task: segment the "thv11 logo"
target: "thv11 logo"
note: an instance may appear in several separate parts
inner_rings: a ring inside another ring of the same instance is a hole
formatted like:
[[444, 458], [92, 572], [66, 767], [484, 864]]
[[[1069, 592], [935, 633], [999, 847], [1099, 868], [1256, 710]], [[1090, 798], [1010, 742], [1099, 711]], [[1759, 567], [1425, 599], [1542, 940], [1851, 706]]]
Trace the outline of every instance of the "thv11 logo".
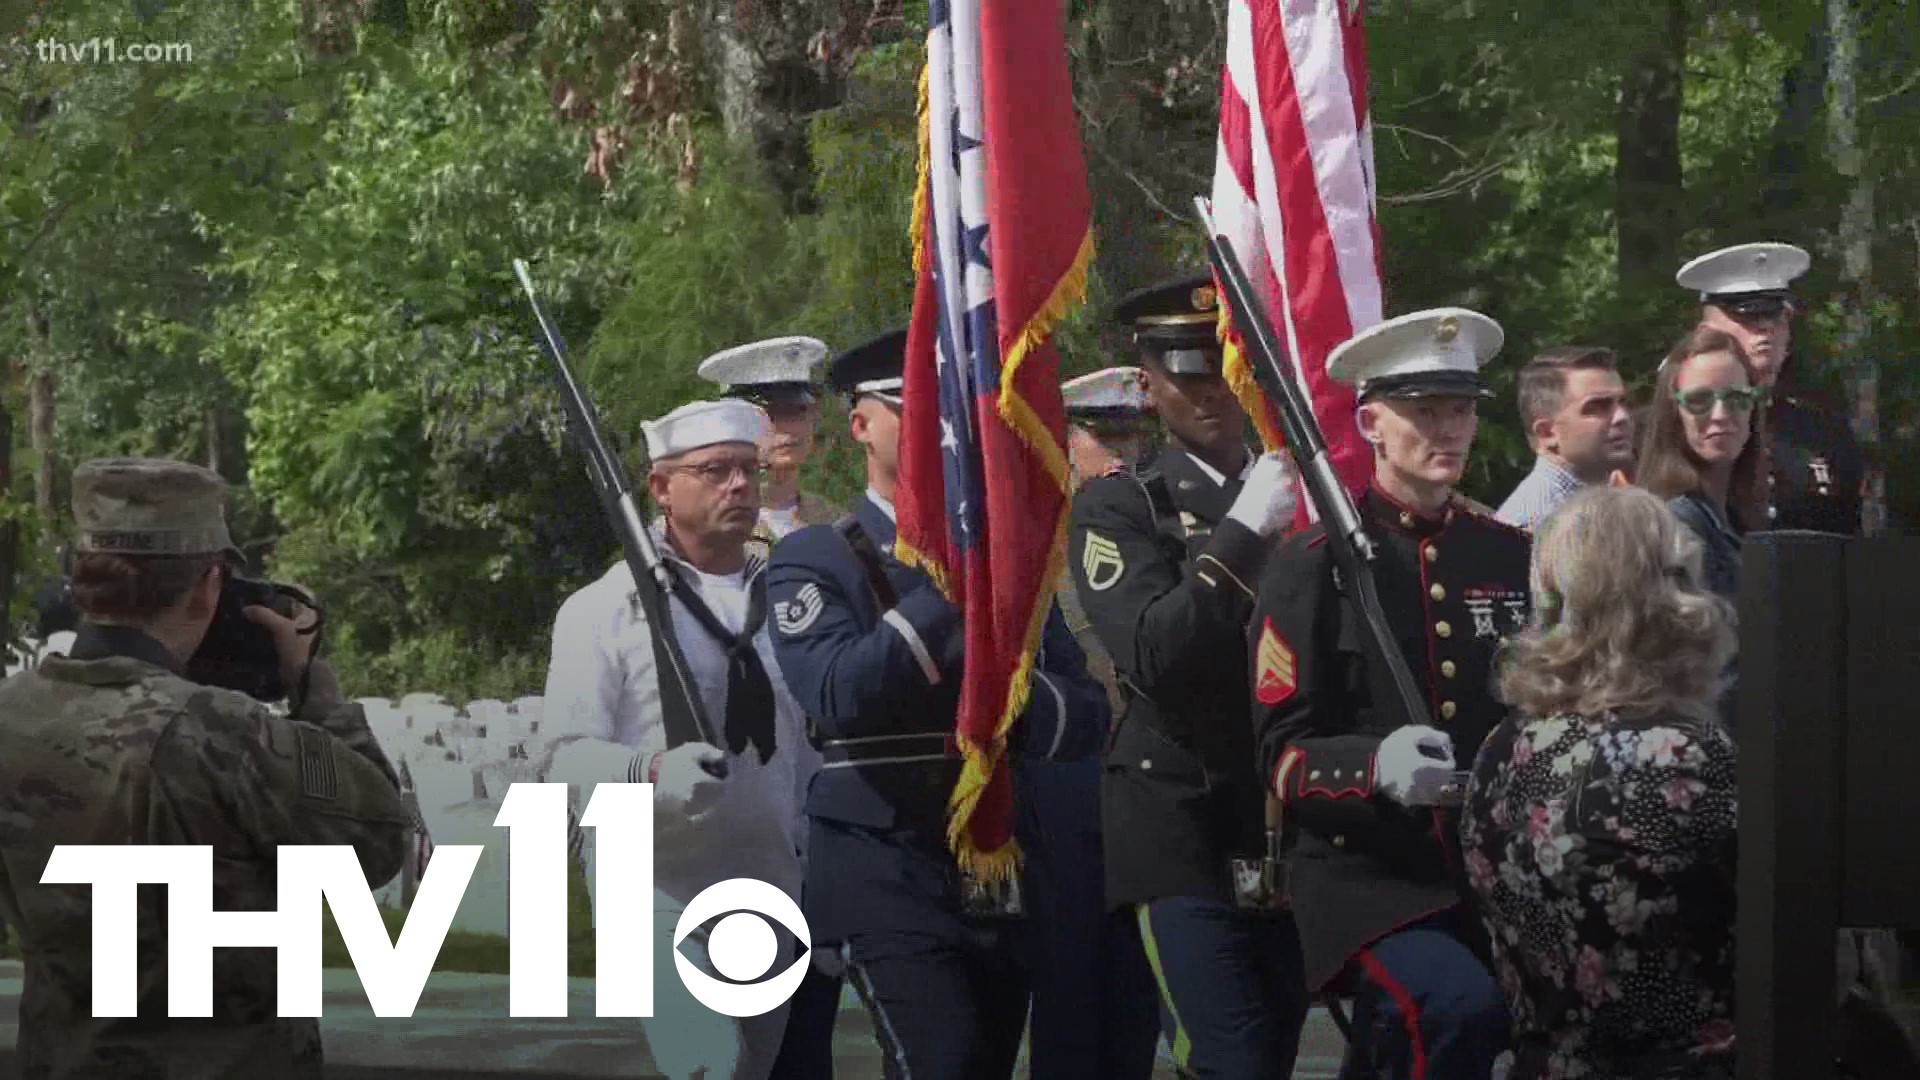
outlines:
[[[321, 908], [324, 897], [377, 1017], [411, 1017], [484, 848], [479, 845], [438, 846], [396, 941], [391, 940], [352, 846], [280, 846], [277, 853], [278, 911], [213, 911], [212, 848], [207, 846], [61, 845], [52, 850], [41, 883], [92, 886], [92, 1011], [96, 1018], [137, 1016], [137, 885], [167, 886], [168, 1016], [211, 1017], [214, 947], [276, 948], [279, 1016], [320, 1017], [322, 996]], [[795, 994], [809, 964], [811, 935], [802, 911], [786, 893], [762, 880], [735, 878], [716, 883], [695, 896], [678, 920], [672, 942], [678, 976], [691, 995], [716, 1012], [742, 1018], [767, 1013]], [[553, 783], [512, 784], [494, 823], [509, 830], [510, 1016], [567, 1017], [568, 785]], [[580, 823], [595, 830], [596, 1016], [652, 1017], [655, 959], [652, 784], [598, 784]], [[678, 948], [691, 933], [721, 914], [707, 939], [708, 958], [729, 983], [698, 969]], [[773, 968], [780, 951], [764, 915], [786, 926], [803, 946], [798, 960], [777, 974], [749, 983]]]

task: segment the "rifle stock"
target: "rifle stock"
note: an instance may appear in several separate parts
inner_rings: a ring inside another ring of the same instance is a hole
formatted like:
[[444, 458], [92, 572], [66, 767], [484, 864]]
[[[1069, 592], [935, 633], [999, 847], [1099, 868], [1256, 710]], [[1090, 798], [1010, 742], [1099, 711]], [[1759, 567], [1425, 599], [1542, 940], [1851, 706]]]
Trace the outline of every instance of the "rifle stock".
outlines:
[[1360, 520], [1356, 506], [1334, 470], [1322, 432], [1300, 388], [1290, 376], [1270, 318], [1239, 261], [1230, 240], [1216, 229], [1207, 200], [1196, 196], [1195, 204], [1206, 230], [1211, 264], [1228, 300], [1231, 316], [1247, 349], [1257, 383], [1280, 413], [1283, 433], [1314, 508], [1330, 539], [1337, 566], [1346, 578], [1369, 631], [1374, 659], [1385, 664], [1410, 724], [1429, 725], [1430, 718], [1422, 696], [1383, 612], [1372, 566], [1378, 550]]
[[604, 443], [596, 411], [570, 371], [559, 336], [541, 308], [525, 262], [515, 258], [512, 265], [531, 306], [554, 367], [556, 382], [568, 420], [568, 430], [585, 457], [587, 472], [622, 547], [653, 642], [668, 746], [694, 741], [721, 746], [675, 634], [667, 602], [675, 586], [672, 569], [665, 565], [632, 495], [619, 462]]

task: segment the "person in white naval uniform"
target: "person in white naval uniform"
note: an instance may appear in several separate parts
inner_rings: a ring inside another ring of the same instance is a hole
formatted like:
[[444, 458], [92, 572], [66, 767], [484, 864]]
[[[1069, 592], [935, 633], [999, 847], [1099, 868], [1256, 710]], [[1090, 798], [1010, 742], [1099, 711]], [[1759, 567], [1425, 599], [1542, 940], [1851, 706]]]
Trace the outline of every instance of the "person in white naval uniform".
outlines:
[[739, 345], [707, 357], [698, 367], [699, 375], [724, 387], [726, 396], [744, 399], [761, 407], [769, 418], [771, 433], [762, 445], [766, 473], [758, 525], [754, 538], [763, 557], [778, 540], [806, 525], [831, 523], [840, 516], [840, 509], [800, 487], [800, 471], [812, 453], [818, 410], [812, 375], [828, 354], [828, 347], [816, 338], [788, 335]]
[[[771, 1068], [788, 1014], [786, 1004], [757, 1017], [735, 1018], [712, 1011], [689, 995], [675, 971], [673, 937], [680, 914], [702, 889], [739, 876], [771, 883], [798, 903], [804, 867], [802, 799], [820, 759], [806, 739], [804, 714], [781, 678], [766, 624], [762, 562], [746, 550], [760, 508], [758, 444], [768, 429], [763, 411], [742, 400], [695, 402], [643, 426], [651, 464], [647, 489], [663, 514], [652, 526], [658, 549], [706, 612], [696, 611], [677, 590], [669, 602], [676, 635], [706, 708], [726, 746], [695, 742], [669, 746], [651, 637], [625, 560], [568, 599], [556, 616], [544, 709], [548, 781], [570, 783], [577, 815], [598, 782], [649, 781], [655, 785], [655, 1005], [643, 1025], [657, 1067], [670, 1078], [763, 1080]], [[705, 928], [686, 939], [679, 951], [714, 976]], [[763, 676], [751, 685], [742, 675], [746, 633]], [[584, 830], [587, 880], [593, 882], [592, 830]], [[776, 975], [791, 963], [791, 950], [767, 972]], [[718, 628], [738, 637], [730, 644], [716, 635]]]

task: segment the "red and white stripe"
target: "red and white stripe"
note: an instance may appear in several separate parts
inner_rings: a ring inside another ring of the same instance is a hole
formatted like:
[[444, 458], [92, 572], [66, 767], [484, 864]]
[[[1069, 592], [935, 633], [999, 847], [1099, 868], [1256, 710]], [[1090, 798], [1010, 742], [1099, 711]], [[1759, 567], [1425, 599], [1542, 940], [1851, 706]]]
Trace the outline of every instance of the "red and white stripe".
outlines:
[[[1326, 356], [1340, 343], [1384, 318], [1362, 9], [1358, 0], [1232, 0], [1229, 10], [1227, 49], [1212, 207], [1219, 230], [1231, 240], [1294, 360], [1293, 372], [1321, 428], [1337, 470], [1350, 489], [1358, 491], [1371, 475], [1373, 455], [1356, 430], [1352, 390], [1325, 375]], [[1301, 499], [1302, 514], [1311, 514], [1311, 500]]]

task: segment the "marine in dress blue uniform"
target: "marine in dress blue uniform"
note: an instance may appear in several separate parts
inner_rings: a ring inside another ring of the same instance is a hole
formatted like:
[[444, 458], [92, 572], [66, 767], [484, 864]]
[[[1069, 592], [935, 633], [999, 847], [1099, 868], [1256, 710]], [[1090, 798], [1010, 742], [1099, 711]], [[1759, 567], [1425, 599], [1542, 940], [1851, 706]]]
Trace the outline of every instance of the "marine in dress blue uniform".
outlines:
[[1176, 1063], [1188, 1077], [1285, 1077], [1291, 1073], [1307, 1003], [1294, 924], [1270, 894], [1236, 889], [1236, 868], [1259, 867], [1266, 856], [1265, 798], [1244, 716], [1250, 694], [1243, 642], [1253, 591], [1272, 539], [1292, 516], [1291, 479], [1277, 457], [1255, 461], [1245, 445], [1245, 417], [1220, 373], [1216, 295], [1209, 279], [1197, 275], [1150, 287], [1122, 299], [1112, 319], [1137, 342], [1148, 396], [1169, 438], [1167, 447], [1135, 465], [1085, 482], [1074, 499], [1068, 557], [1079, 602], [1116, 668], [1127, 701], [1105, 757], [1101, 796], [1107, 904], [1137, 921], [1161, 993], [1162, 1025]]
[[[697, 369], [701, 377], [722, 386], [725, 396], [750, 401], [767, 413], [772, 430], [762, 447], [763, 464], [762, 501], [750, 546], [763, 561], [782, 537], [806, 525], [831, 523], [841, 511], [820, 497], [799, 489], [799, 473], [811, 452], [817, 409], [813, 372], [828, 357], [827, 345], [807, 336], [784, 336], [737, 345], [704, 358]], [[836, 948], [816, 948], [807, 975], [789, 1002], [789, 1021], [769, 1080], [833, 1080], [833, 1037], [844, 982]]]
[[1863, 529], [1862, 508], [1868, 461], [1845, 412], [1822, 401], [1787, 371], [1793, 318], [1800, 306], [1790, 287], [1810, 267], [1810, 255], [1795, 245], [1767, 242], [1744, 244], [1715, 251], [1689, 261], [1676, 274], [1676, 283], [1699, 294], [1701, 323], [1729, 333], [1742, 346], [1772, 401], [1766, 414], [1771, 492], [1769, 529], [1803, 529], [1857, 536]]
[[800, 473], [812, 451], [818, 411], [812, 372], [827, 358], [828, 347], [818, 339], [802, 336], [784, 336], [734, 346], [705, 358], [697, 368], [700, 376], [723, 387], [726, 395], [755, 403], [767, 413], [773, 429], [762, 448], [765, 473], [762, 488], [762, 504], [753, 540], [763, 559], [779, 539], [805, 525], [830, 523], [840, 516], [840, 510], [815, 494], [800, 490]]
[[1485, 1080], [1507, 1040], [1507, 1006], [1488, 968], [1482, 930], [1470, 915], [1457, 835], [1460, 775], [1505, 711], [1488, 684], [1501, 640], [1525, 625], [1530, 612], [1528, 536], [1453, 492], [1475, 432], [1474, 399], [1487, 393], [1477, 370], [1497, 352], [1503, 335], [1494, 320], [1464, 309], [1441, 309], [1387, 320], [1338, 348], [1329, 358], [1329, 374], [1359, 390], [1361, 431], [1375, 446], [1374, 481], [1357, 508], [1379, 551], [1373, 568], [1384, 614], [1420, 692], [1421, 716], [1410, 718], [1383, 664], [1373, 660], [1369, 633], [1318, 524], [1289, 538], [1265, 568], [1249, 641], [1260, 764], [1298, 833], [1290, 858], [1291, 895], [1311, 987], [1355, 996], [1346, 1077], [1385, 1080]]
[[[948, 803], [962, 766], [952, 740], [964, 662], [961, 613], [920, 573], [891, 558], [895, 529], [889, 495], [897, 478], [898, 408], [904, 332], [893, 333], [842, 354], [830, 366], [830, 383], [854, 400], [853, 434], [867, 449], [869, 489], [845, 520], [792, 533], [775, 548], [768, 578], [778, 653], [795, 693], [807, 711], [825, 763], [810, 791], [807, 810], [812, 821], [805, 905], [816, 940], [843, 942], [848, 974], [872, 1014], [890, 1078], [998, 1080], [1013, 1070], [1029, 1005], [1028, 921], [1017, 910], [1018, 889], [996, 890], [971, 882], [960, 872], [945, 839]], [[1012, 742], [1018, 757], [1069, 760], [1094, 752], [1108, 728], [1104, 696], [1057, 610], [1044, 628], [1030, 702]]]

